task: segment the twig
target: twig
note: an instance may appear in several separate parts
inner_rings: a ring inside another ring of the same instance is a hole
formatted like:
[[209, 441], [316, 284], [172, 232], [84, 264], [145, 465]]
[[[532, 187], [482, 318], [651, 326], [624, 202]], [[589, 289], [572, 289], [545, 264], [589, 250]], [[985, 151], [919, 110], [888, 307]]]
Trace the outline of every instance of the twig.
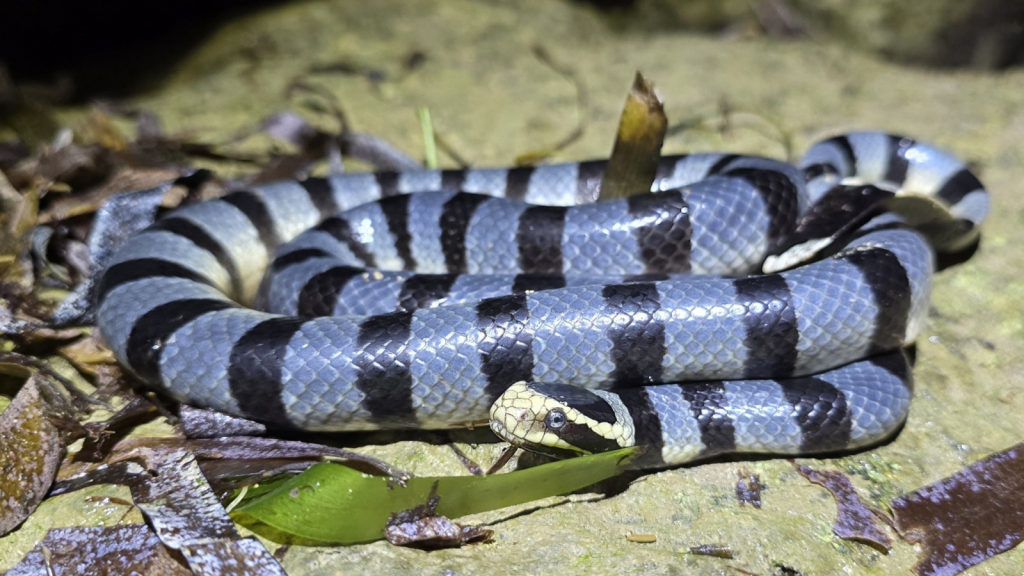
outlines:
[[549, 148], [528, 152], [519, 156], [515, 160], [515, 165], [531, 165], [541, 162], [557, 152], [567, 147], [582, 137], [589, 122], [589, 97], [584, 85], [573, 69], [555, 61], [543, 46], [539, 45], [532, 46], [532, 52], [538, 60], [560, 75], [574, 86], [576, 94], [576, 103], [577, 125], [568, 135]]

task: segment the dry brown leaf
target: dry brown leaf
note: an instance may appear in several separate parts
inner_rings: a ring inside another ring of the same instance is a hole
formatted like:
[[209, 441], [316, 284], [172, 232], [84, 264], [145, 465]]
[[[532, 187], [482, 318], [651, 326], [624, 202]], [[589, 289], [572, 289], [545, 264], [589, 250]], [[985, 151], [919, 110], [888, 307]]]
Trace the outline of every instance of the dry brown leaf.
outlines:
[[892, 546], [891, 538], [878, 527], [877, 518], [869, 508], [864, 505], [848, 477], [839, 471], [816, 470], [806, 466], [797, 466], [797, 471], [809, 481], [824, 487], [832, 494], [836, 501], [838, 509], [837, 517], [833, 525], [833, 532], [842, 539], [862, 542], [877, 548], [884, 552], [888, 552]]
[[0, 463], [4, 463], [0, 480], [0, 535], [6, 534], [19, 526], [35, 509], [50, 489], [65, 449], [66, 436], [63, 432], [74, 422], [73, 411], [68, 401], [48, 382], [42, 376], [32, 375], [0, 417]]
[[77, 574], [144, 574], [148, 576], [186, 576], [192, 574], [190, 570], [175, 560], [149, 528], [143, 524], [102, 527], [59, 528], [50, 530], [41, 542], [8, 572], [8, 576], [64, 575]]
[[1002, 452], [993, 454], [948, 477], [890, 502], [896, 528], [905, 540], [922, 545], [923, 553], [913, 571], [920, 576], [932, 576], [956, 574], [993, 556], [1011, 549], [1024, 540], [1024, 466], [1024, 442]]
[[111, 196], [126, 192], [149, 189], [164, 183], [174, 180], [183, 174], [182, 170], [174, 168], [153, 168], [149, 169], [125, 169], [118, 172], [108, 181], [99, 186], [54, 200], [39, 214], [38, 224], [46, 224], [67, 219], [76, 216], [93, 213]]

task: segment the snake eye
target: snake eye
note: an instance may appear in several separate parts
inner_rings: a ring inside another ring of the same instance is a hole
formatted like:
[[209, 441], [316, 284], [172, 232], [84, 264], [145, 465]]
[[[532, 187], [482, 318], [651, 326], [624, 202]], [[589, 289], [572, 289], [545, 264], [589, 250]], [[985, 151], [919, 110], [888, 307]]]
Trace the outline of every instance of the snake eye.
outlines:
[[560, 429], [566, 424], [567, 420], [566, 414], [560, 409], [554, 409], [548, 413], [545, 419], [545, 425], [554, 430]]

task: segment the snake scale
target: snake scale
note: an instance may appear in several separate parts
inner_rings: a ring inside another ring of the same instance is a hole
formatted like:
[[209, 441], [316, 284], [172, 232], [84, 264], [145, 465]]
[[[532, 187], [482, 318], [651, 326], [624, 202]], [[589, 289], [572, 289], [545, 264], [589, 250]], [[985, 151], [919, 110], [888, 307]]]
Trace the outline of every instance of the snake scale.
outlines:
[[[912, 379], [901, 347], [915, 338], [927, 309], [935, 258], [933, 245], [894, 213], [854, 209], [896, 196], [924, 196], [948, 209], [958, 228], [936, 248], [954, 248], [972, 240], [989, 207], [987, 192], [962, 161], [930, 145], [878, 132], [840, 135], [812, 146], [797, 166], [764, 158], [721, 153], [662, 157], [650, 194], [597, 202], [605, 161], [512, 168], [348, 174], [263, 185], [173, 211], [128, 241], [103, 272], [97, 287], [98, 326], [119, 361], [150, 386], [184, 402], [280, 427], [316, 431], [454, 427], [484, 423], [493, 409], [492, 429], [501, 437], [544, 451], [586, 452], [635, 444], [653, 446], [636, 466], [659, 467], [726, 452], [811, 453], [862, 446], [890, 435], [907, 416]], [[762, 264], [800, 241], [831, 236], [843, 239], [811, 262], [778, 273], [760, 274]]]

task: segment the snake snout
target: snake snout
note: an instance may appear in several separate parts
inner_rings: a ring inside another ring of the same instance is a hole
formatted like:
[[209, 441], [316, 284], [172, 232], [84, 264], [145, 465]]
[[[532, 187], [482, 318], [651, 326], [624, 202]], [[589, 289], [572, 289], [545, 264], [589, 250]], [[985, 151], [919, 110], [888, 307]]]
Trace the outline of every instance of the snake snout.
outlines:
[[495, 401], [490, 410], [490, 427], [495, 434], [504, 440], [514, 444], [521, 443], [523, 438], [529, 434], [537, 423], [536, 411], [528, 398], [529, 390], [525, 383], [517, 383], [512, 386]]
[[520, 407], [495, 405], [491, 410], [490, 426], [493, 432], [502, 439], [509, 442], [513, 442], [517, 439], [522, 437], [526, 431], [533, 423], [533, 418], [529, 409]]

